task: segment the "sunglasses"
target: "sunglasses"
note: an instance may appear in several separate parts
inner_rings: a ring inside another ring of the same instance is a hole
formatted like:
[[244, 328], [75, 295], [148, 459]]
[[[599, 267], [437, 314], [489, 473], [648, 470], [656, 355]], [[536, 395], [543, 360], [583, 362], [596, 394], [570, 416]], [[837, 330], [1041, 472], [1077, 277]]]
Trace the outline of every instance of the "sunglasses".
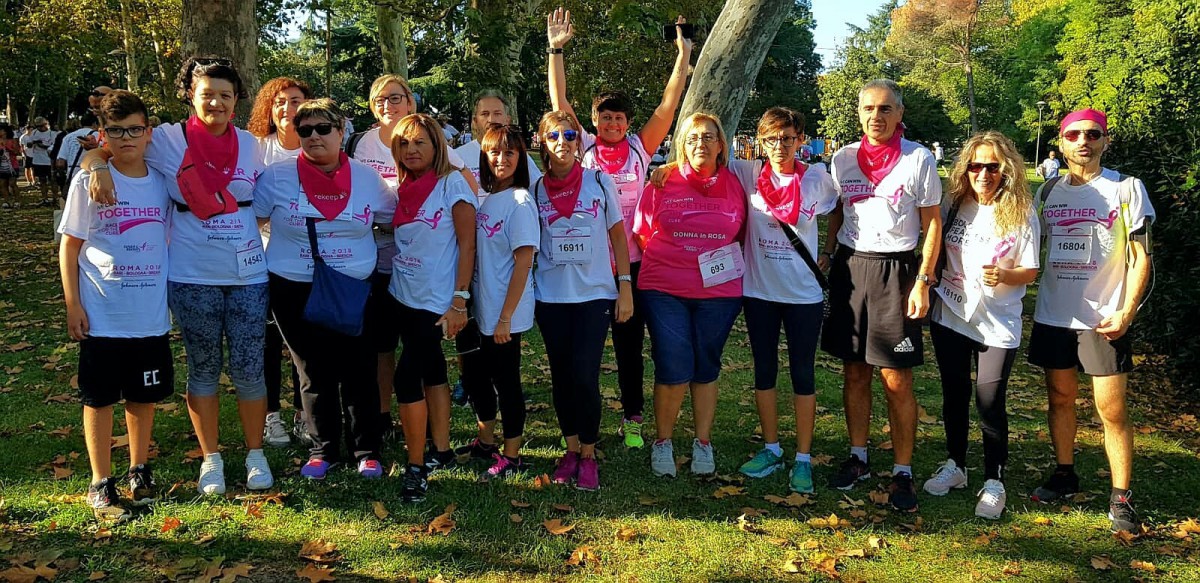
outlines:
[[1086, 130], [1067, 130], [1062, 133], [1063, 138], [1070, 142], [1074, 142], [1078, 141], [1081, 135], [1086, 136], [1087, 141], [1096, 141], [1107, 135], [1107, 133], [1097, 129], [1090, 129]]
[[989, 173], [996, 174], [1000, 172], [1001, 164], [999, 163], [982, 163], [972, 162], [967, 164], [967, 170], [972, 173], [979, 173], [985, 170]]
[[334, 130], [334, 125], [329, 123], [319, 123], [310, 125], [298, 126], [296, 130], [301, 138], [308, 138], [315, 132], [322, 137], [329, 134]]
[[556, 131], [547, 132], [547, 139], [551, 141], [559, 141], [560, 137], [567, 142], [574, 142], [578, 137], [578, 132], [575, 130], [563, 130], [562, 132]]

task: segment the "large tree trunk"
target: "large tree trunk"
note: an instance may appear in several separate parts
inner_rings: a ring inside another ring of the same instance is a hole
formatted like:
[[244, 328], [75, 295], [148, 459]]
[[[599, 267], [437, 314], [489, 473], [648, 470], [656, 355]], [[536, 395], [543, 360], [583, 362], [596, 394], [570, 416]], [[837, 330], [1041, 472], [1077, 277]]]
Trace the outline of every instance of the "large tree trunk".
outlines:
[[755, 78], [782, 23], [792, 5], [793, 0], [727, 0], [705, 43], [695, 68], [696, 73], [682, 105], [680, 120], [696, 112], [713, 113], [719, 117], [727, 134], [731, 136], [736, 132], [738, 121], [744, 108]]
[[407, 31], [402, 17], [394, 7], [382, 4], [377, 7], [378, 35], [378, 40], [383, 60], [383, 73], [396, 74], [408, 79], [407, 49], [406, 43]]
[[130, 0], [120, 0], [120, 17], [122, 33], [122, 45], [124, 53], [127, 87], [129, 91], [138, 92], [140, 84], [140, 75], [135, 47], [133, 41], [132, 18]]
[[240, 100], [237, 108], [238, 118], [244, 120], [248, 118], [254, 95], [259, 88], [258, 69], [258, 42], [259, 32], [255, 14], [255, 2], [240, 0], [183, 0], [181, 26], [181, 50], [183, 59], [199, 55], [212, 55], [231, 58], [252, 98]]

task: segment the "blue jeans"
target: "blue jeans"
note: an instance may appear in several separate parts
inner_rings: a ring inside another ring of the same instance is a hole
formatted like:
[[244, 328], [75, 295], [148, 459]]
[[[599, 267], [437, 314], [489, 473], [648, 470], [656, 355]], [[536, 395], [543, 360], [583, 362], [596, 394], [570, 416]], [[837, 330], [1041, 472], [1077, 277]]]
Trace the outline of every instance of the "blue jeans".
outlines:
[[716, 381], [719, 375], [723, 349], [733, 324], [741, 309], [742, 298], [687, 299], [652, 290], [641, 290], [641, 302], [650, 336], [652, 358], [655, 364], [655, 382], [660, 384], [707, 383]]

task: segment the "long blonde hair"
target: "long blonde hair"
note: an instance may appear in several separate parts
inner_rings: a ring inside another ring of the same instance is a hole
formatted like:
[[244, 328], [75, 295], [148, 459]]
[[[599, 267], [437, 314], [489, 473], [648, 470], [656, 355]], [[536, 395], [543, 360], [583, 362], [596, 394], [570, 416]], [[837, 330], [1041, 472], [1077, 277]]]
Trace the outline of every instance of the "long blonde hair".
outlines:
[[450, 164], [448, 157], [446, 140], [439, 124], [431, 117], [425, 114], [409, 114], [398, 122], [390, 148], [396, 167], [398, 180], [403, 181], [408, 177], [408, 168], [403, 164], [398, 142], [403, 138], [414, 139], [421, 132], [425, 132], [432, 143], [433, 155], [430, 168], [439, 179], [458, 169]]
[[684, 119], [680, 125], [673, 144], [674, 156], [672, 161], [662, 166], [654, 172], [650, 181], [657, 186], [662, 187], [670, 173], [678, 170], [681, 165], [689, 163], [686, 152], [685, 141], [688, 134], [698, 125], [706, 121], [711, 122], [717, 130], [717, 136], [720, 147], [716, 160], [718, 169], [726, 167], [728, 162], [728, 145], [727, 138], [719, 117], [711, 113], [697, 112]]
[[994, 199], [995, 211], [996, 235], [1000, 236], [1017, 231], [1026, 226], [1033, 202], [1023, 160], [1012, 140], [997, 131], [987, 131], [971, 136], [964, 144], [949, 176], [949, 197], [951, 206], [960, 205], [965, 198], [976, 198], [968, 174], [967, 167], [979, 147], [985, 145], [990, 146], [1000, 162], [1000, 183]]

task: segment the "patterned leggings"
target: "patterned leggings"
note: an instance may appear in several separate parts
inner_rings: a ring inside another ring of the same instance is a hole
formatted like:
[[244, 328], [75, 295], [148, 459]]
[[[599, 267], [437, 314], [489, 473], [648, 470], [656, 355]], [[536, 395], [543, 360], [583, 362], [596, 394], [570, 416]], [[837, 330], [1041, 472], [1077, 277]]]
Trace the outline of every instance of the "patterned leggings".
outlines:
[[240, 400], [256, 400], [266, 397], [263, 361], [266, 319], [268, 307], [268, 287], [266, 283], [243, 285], [208, 285], [168, 282], [168, 302], [176, 322], [181, 329], [188, 360], [187, 392], [200, 397], [216, 395], [224, 357], [223, 339], [228, 339], [230, 376]]

